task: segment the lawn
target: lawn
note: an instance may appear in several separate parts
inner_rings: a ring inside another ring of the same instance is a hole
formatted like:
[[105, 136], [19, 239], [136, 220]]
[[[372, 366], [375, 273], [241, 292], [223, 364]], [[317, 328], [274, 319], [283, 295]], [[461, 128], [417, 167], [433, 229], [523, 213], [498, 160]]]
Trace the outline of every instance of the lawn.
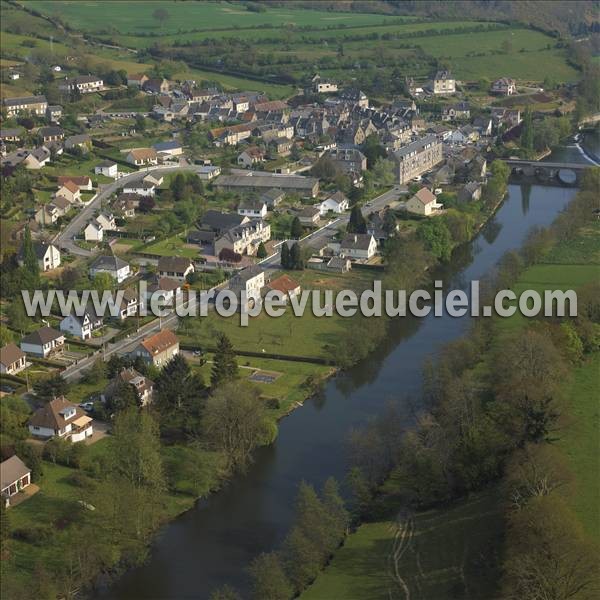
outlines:
[[[196, 320], [191, 330], [182, 334], [182, 341], [199, 344], [210, 348], [214, 346], [216, 332], [223, 332], [228, 336], [237, 350], [259, 352], [263, 350], [267, 353], [294, 356], [302, 356], [335, 360], [335, 348], [339, 341], [339, 336], [350, 325], [350, 321], [334, 313], [332, 317], [315, 317], [311, 310], [312, 303], [310, 298], [302, 317], [296, 317], [289, 306], [283, 316], [275, 318], [263, 313], [251, 319], [247, 327], [241, 327], [239, 314], [228, 318], [220, 316], [211, 310], [207, 317]], [[371, 272], [355, 271], [345, 275], [327, 274], [308, 270], [290, 274], [301, 283], [303, 289], [331, 290], [352, 289], [360, 291], [370, 286], [373, 279]], [[292, 335], [300, 330], [301, 335]]]
[[[246, 380], [257, 370], [267, 371], [280, 374], [272, 383], [251, 381], [259, 389], [262, 397], [266, 399], [277, 399], [280, 407], [273, 410], [273, 417], [278, 418], [284, 415], [297, 404], [301, 404], [314, 391], [307, 383], [309, 379], [316, 380], [323, 378], [331, 373], [331, 368], [310, 363], [239, 356], [237, 360], [241, 377]], [[204, 358], [208, 361], [201, 367], [193, 367], [203, 375], [205, 383], [209, 383], [212, 367], [213, 354], [207, 354]], [[192, 364], [196, 362], [196, 358], [191, 360]]]
[[[356, 532], [348, 537], [345, 544], [335, 555], [330, 565], [319, 576], [314, 584], [300, 596], [301, 600], [322, 600], [332, 598], [351, 600], [416, 597], [431, 600], [445, 600], [451, 598], [491, 598], [497, 590], [490, 586], [497, 578], [496, 562], [490, 553], [490, 549], [497, 546], [503, 529], [502, 508], [498, 491], [493, 489], [475, 495], [446, 509], [421, 512], [398, 525], [394, 519], [361, 525]], [[399, 542], [402, 538], [405, 543], [403, 553]]]
[[159, 241], [141, 249], [144, 253], [151, 254], [158, 256], [170, 256], [183, 257], [193, 259], [197, 259], [200, 254], [199, 250], [195, 247], [188, 247], [182, 238], [178, 236], [173, 236], [160, 241]]

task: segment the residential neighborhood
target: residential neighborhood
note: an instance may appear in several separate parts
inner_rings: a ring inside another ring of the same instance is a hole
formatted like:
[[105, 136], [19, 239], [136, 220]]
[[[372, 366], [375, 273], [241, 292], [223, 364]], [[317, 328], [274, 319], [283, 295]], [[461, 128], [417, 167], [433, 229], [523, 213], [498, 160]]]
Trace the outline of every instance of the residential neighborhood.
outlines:
[[[597, 5], [591, 0], [544, 2], [313, 2], [289, 1], [15, 2], [0, 2], [0, 387], [1, 596], [22, 600], [82, 598], [205, 599], [548, 598], [592, 598], [597, 551], [597, 455], [598, 287], [599, 78]], [[565, 295], [563, 315], [550, 312], [544, 293]]]

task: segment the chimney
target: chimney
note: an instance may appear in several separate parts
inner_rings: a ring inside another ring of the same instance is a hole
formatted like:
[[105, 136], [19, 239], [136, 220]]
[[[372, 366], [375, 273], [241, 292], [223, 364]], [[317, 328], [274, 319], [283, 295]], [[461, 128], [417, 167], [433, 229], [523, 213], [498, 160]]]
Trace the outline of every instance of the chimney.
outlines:
[[354, 236], [354, 241], [356, 244], [358, 239], [356, 233]]

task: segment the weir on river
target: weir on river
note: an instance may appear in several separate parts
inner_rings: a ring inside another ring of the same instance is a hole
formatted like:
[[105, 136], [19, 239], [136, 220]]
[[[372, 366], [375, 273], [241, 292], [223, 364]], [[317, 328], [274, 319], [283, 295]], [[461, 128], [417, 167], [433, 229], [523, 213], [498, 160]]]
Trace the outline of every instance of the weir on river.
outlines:
[[[328, 381], [322, 394], [309, 400], [280, 423], [279, 435], [274, 444], [257, 452], [255, 462], [246, 475], [236, 477], [229, 485], [165, 527], [156, 540], [148, 564], [128, 572], [112, 586], [97, 593], [96, 598], [116, 600], [145, 599], [207, 599], [213, 589], [228, 583], [247, 596], [249, 581], [245, 568], [257, 554], [277, 548], [292, 525], [294, 500], [299, 482], [305, 480], [319, 488], [330, 475], [343, 482], [346, 472], [346, 439], [351, 428], [359, 426], [382, 410], [389, 400], [399, 400], [405, 424], [410, 427], [419, 409], [423, 363], [442, 346], [463, 335], [469, 327], [470, 317], [430, 316], [423, 319], [408, 317], [393, 322], [388, 335], [377, 350], [359, 364]], [[440, 276], [447, 289], [463, 289], [468, 293], [471, 280], [480, 279], [491, 271], [506, 251], [519, 248], [532, 226], [548, 226], [575, 194], [576, 189], [530, 185], [510, 185], [506, 201], [473, 242], [456, 250], [450, 264]]]

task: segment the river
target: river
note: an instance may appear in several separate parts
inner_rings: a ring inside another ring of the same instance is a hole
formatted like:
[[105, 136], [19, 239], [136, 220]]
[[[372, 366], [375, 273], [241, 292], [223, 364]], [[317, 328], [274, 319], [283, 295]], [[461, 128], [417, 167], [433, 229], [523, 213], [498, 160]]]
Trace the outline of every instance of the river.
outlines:
[[[292, 524], [294, 499], [299, 481], [306, 480], [319, 488], [329, 475], [343, 481], [346, 470], [345, 442], [351, 428], [363, 424], [382, 409], [389, 400], [399, 400], [406, 424], [410, 424], [420, 407], [418, 402], [424, 361], [443, 345], [464, 335], [471, 318], [430, 317], [424, 319], [404, 318], [392, 324], [389, 334], [378, 350], [356, 366], [328, 381], [322, 394], [309, 400], [280, 423], [278, 438], [274, 444], [257, 452], [255, 462], [246, 476], [238, 477], [225, 488], [166, 526], [155, 540], [149, 561], [141, 567], [129, 571], [109, 588], [97, 593], [96, 598], [122, 600], [205, 600], [215, 588], [227, 583], [237, 588], [246, 596], [249, 582], [244, 569], [257, 554], [277, 548]], [[480, 279], [488, 273], [506, 251], [519, 248], [531, 227], [549, 225], [578, 190], [571, 188], [510, 185], [506, 201], [473, 242], [458, 250], [443, 276], [446, 287], [468, 289], [471, 280]], [[580, 163], [585, 160], [575, 148]]]

